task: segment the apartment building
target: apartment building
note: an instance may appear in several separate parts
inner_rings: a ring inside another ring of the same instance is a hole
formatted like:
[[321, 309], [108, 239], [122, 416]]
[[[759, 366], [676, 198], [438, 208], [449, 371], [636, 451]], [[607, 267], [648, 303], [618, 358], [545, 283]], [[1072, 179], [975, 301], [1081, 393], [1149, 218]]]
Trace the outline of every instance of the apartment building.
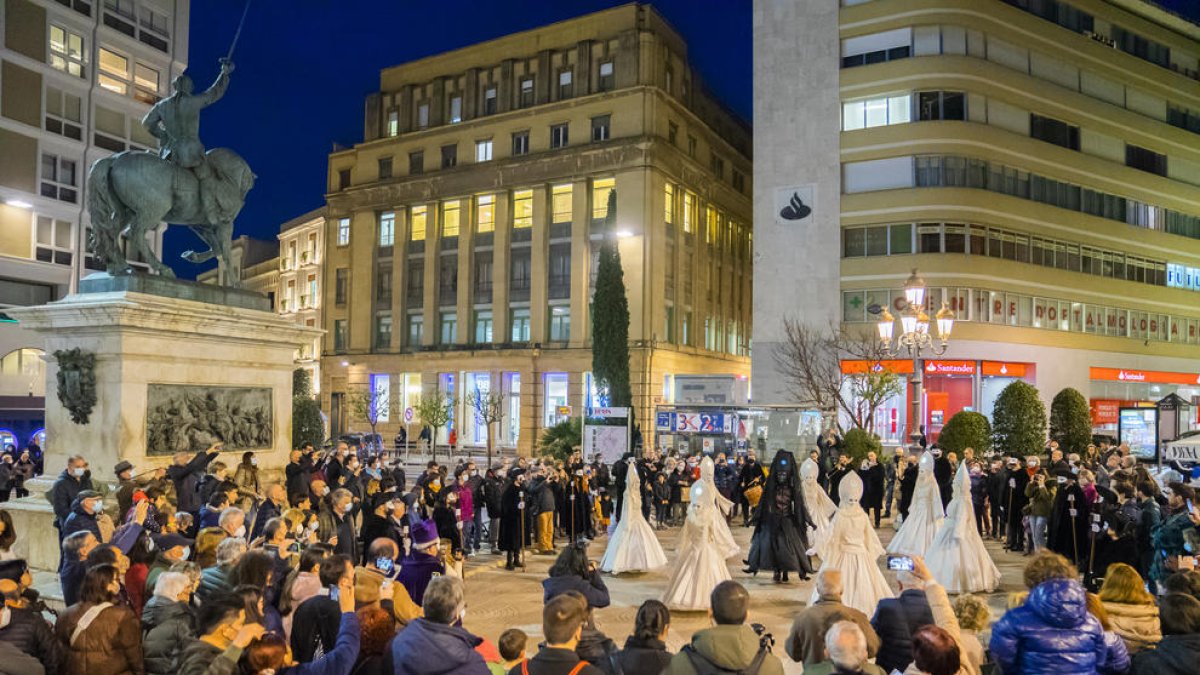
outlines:
[[[347, 411], [346, 394], [359, 386], [386, 391], [395, 405], [379, 426], [386, 436], [405, 423], [407, 409], [423, 394], [502, 390], [508, 401], [497, 444], [529, 452], [542, 429], [599, 402], [591, 376], [590, 301], [609, 193], [616, 190], [616, 232], [630, 307], [631, 379], [638, 418], [647, 426], [655, 404], [672, 401], [672, 378], [680, 373], [749, 375], [751, 235], [749, 128], [707, 93], [688, 62], [688, 45], [652, 7], [632, 3], [383, 70], [378, 91], [367, 98], [363, 142], [330, 155], [322, 317], [326, 331], [320, 391], [334, 432], [366, 428]], [[483, 445], [485, 432], [460, 402], [454, 424], [459, 444]]]
[[[311, 327], [322, 327], [322, 266], [325, 255], [325, 208], [321, 207], [282, 224], [278, 237], [279, 246], [278, 275], [275, 304], [280, 314], [293, 315], [298, 323]], [[320, 366], [323, 338], [315, 338], [311, 344], [301, 347], [297, 355], [297, 366], [309, 371], [314, 391], [320, 391]]]
[[[86, 253], [86, 173], [93, 162], [117, 151], [156, 147], [156, 142], [139, 123], [151, 105], [170, 93], [170, 80], [185, 69], [188, 50], [189, 0], [5, 0], [0, 3], [0, 443], [11, 436], [21, 445], [41, 426], [44, 390], [41, 339], [1, 316], [5, 307], [40, 304], [61, 298], [74, 289], [77, 279], [100, 266]], [[161, 251], [161, 230], [151, 234], [154, 251]]]
[[[959, 409], [990, 413], [999, 390], [1017, 378], [1035, 384], [1047, 400], [1064, 387], [1075, 387], [1091, 400], [1095, 430], [1116, 433], [1119, 408], [1147, 404], [1174, 392], [1191, 401], [1200, 396], [1200, 169], [1200, 26], [1142, 0], [846, 0], [828, 11], [800, 3], [756, 1], [756, 90], [777, 95], [756, 97], [756, 358], [779, 348], [784, 315], [874, 330], [878, 309], [903, 307], [903, 284], [915, 267], [930, 287], [925, 309], [931, 316], [944, 305], [958, 315], [948, 352], [921, 361], [925, 384], [922, 418], [933, 434]], [[900, 441], [910, 430], [908, 391], [883, 407], [875, 424], [888, 440]], [[786, 387], [769, 360], [755, 359], [755, 393], [773, 401], [786, 399]], [[780, 213], [779, 200], [792, 193], [814, 196], [811, 214], [799, 221]], [[902, 355], [887, 367], [911, 374], [914, 362]], [[791, 275], [797, 252], [802, 271]], [[843, 373], [861, 366], [844, 362]]]

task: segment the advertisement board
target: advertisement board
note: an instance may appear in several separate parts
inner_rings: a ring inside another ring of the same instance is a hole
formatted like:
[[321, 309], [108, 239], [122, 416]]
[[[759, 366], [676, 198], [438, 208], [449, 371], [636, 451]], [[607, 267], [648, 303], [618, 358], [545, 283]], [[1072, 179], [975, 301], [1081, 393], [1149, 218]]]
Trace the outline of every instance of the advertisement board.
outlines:
[[733, 416], [722, 413], [705, 413], [677, 412], [675, 416], [675, 433], [693, 433], [712, 434], [731, 433]]
[[1156, 449], [1158, 413], [1157, 408], [1119, 408], [1118, 431], [1119, 443], [1128, 444], [1132, 454], [1140, 459], [1151, 460], [1156, 459]]

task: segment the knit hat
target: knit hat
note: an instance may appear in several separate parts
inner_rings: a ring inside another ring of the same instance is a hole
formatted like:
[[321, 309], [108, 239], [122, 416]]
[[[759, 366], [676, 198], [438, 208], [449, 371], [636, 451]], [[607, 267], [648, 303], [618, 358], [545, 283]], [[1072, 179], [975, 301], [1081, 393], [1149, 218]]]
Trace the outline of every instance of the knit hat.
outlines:
[[425, 520], [417, 524], [411, 528], [412, 544], [413, 548], [417, 550], [425, 550], [437, 544], [439, 539], [435, 524], [430, 520]]

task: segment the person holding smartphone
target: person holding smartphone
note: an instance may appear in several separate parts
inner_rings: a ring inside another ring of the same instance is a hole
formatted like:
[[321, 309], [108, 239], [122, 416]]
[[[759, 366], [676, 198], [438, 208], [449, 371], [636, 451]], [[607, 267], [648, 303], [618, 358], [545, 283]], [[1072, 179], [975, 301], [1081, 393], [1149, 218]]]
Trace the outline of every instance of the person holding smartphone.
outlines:
[[400, 551], [395, 541], [389, 538], [376, 538], [367, 546], [367, 561], [365, 565], [356, 568], [354, 592], [358, 601], [364, 604], [379, 602], [384, 609], [389, 611], [400, 625], [405, 625], [422, 614], [421, 609], [412, 599], [404, 585], [395, 581], [400, 569], [399, 559]]

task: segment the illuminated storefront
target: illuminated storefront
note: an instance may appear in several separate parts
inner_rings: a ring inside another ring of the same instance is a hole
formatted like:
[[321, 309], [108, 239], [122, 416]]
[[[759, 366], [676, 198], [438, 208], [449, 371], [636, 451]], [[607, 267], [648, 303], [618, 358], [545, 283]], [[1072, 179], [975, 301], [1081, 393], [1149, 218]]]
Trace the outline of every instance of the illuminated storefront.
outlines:
[[[1200, 373], [1093, 367], [1089, 369], [1090, 385], [1089, 399], [1094, 433], [1117, 436], [1120, 408], [1141, 407], [1152, 407], [1154, 403], [1173, 393], [1188, 401], [1195, 403], [1200, 400]], [[1200, 420], [1194, 418], [1188, 423], [1191, 429], [1200, 428]]]

